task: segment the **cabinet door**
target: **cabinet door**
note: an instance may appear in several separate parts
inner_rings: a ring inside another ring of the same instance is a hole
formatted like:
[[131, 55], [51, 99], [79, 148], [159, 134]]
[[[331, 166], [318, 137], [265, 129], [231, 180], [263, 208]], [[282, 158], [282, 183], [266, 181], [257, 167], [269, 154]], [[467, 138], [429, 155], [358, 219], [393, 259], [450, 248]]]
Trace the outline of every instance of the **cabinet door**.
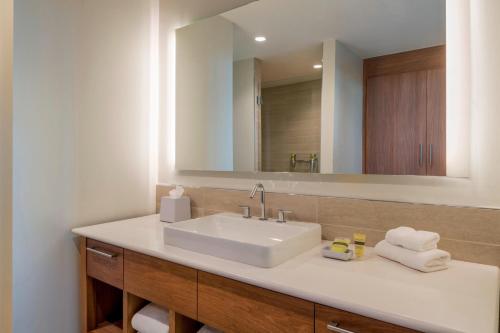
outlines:
[[365, 148], [365, 172], [369, 174], [418, 175], [426, 175], [425, 159], [426, 153], [426, 101], [427, 71], [415, 71], [411, 72], [377, 76], [368, 78], [366, 83]]
[[436, 69], [434, 70], [429, 70], [427, 74], [427, 175], [442, 176], [446, 176], [446, 87], [446, 77], [444, 69]]
[[246, 333], [263, 332], [270, 333], [281, 332], [314, 333], [314, 304], [310, 302], [290, 296], [278, 293], [225, 278], [200, 271], [198, 283], [198, 320], [209, 325], [221, 330], [226, 333]]
[[197, 271], [191, 268], [131, 251], [125, 250], [124, 272], [125, 280], [125, 291], [142, 298], [195, 319], [197, 316]]
[[337, 309], [316, 304], [315, 331], [317, 333], [347, 332], [358, 333], [417, 333], [417, 331], [384, 322]]

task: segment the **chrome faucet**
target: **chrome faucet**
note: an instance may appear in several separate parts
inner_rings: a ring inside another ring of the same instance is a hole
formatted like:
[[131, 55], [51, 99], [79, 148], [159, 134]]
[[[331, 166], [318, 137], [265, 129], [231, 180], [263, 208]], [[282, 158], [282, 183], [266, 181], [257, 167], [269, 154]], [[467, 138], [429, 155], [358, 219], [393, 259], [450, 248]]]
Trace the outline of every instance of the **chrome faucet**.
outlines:
[[262, 220], [267, 220], [266, 214], [265, 201], [265, 191], [264, 186], [260, 183], [259, 183], [255, 185], [254, 186], [250, 194], [250, 198], [252, 199], [254, 198], [257, 191], [260, 191], [260, 199], [261, 215], [259, 219]]

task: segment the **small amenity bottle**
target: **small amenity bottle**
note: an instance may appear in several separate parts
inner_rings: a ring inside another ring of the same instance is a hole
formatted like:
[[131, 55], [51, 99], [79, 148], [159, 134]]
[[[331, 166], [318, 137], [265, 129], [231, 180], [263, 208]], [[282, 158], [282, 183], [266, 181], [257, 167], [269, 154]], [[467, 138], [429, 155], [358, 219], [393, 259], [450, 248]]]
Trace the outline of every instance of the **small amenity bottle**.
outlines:
[[366, 235], [361, 233], [354, 233], [353, 237], [354, 245], [354, 250], [356, 258], [360, 258], [364, 256], [366, 239]]

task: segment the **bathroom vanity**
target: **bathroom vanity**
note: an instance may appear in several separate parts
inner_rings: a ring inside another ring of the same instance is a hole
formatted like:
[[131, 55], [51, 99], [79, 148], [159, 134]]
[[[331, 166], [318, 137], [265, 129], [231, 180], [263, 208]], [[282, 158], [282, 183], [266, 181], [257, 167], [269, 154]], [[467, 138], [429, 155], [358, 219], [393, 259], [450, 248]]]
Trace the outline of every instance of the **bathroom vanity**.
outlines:
[[153, 302], [169, 310], [170, 331], [175, 332], [196, 332], [203, 323], [226, 332], [338, 332], [342, 333], [391, 332], [473, 332], [496, 333], [498, 326], [498, 311], [499, 273], [497, 267], [457, 261], [452, 261], [449, 270], [429, 274], [417, 272], [373, 255], [368, 248], [366, 259], [350, 262], [339, 262], [321, 257], [319, 245], [273, 268], [262, 268], [165, 245], [164, 234], [165, 223], [160, 222], [158, 214], [145, 217], [74, 229], [74, 233], [80, 236], [82, 332], [135, 332], [130, 325], [131, 316], [147, 302]]

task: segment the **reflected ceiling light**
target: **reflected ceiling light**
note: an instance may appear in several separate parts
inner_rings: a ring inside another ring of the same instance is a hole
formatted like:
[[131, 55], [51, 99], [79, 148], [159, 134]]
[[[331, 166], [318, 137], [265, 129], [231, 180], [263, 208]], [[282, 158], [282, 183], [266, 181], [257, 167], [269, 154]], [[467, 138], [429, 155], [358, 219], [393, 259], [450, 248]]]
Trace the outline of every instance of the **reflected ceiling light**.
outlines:
[[264, 36], [256, 36], [255, 39], [256, 42], [264, 42], [266, 41], [266, 37]]
[[322, 68], [322, 64], [316, 64], [312, 66], [314, 67], [312, 68], [317, 69], [321, 69]]

